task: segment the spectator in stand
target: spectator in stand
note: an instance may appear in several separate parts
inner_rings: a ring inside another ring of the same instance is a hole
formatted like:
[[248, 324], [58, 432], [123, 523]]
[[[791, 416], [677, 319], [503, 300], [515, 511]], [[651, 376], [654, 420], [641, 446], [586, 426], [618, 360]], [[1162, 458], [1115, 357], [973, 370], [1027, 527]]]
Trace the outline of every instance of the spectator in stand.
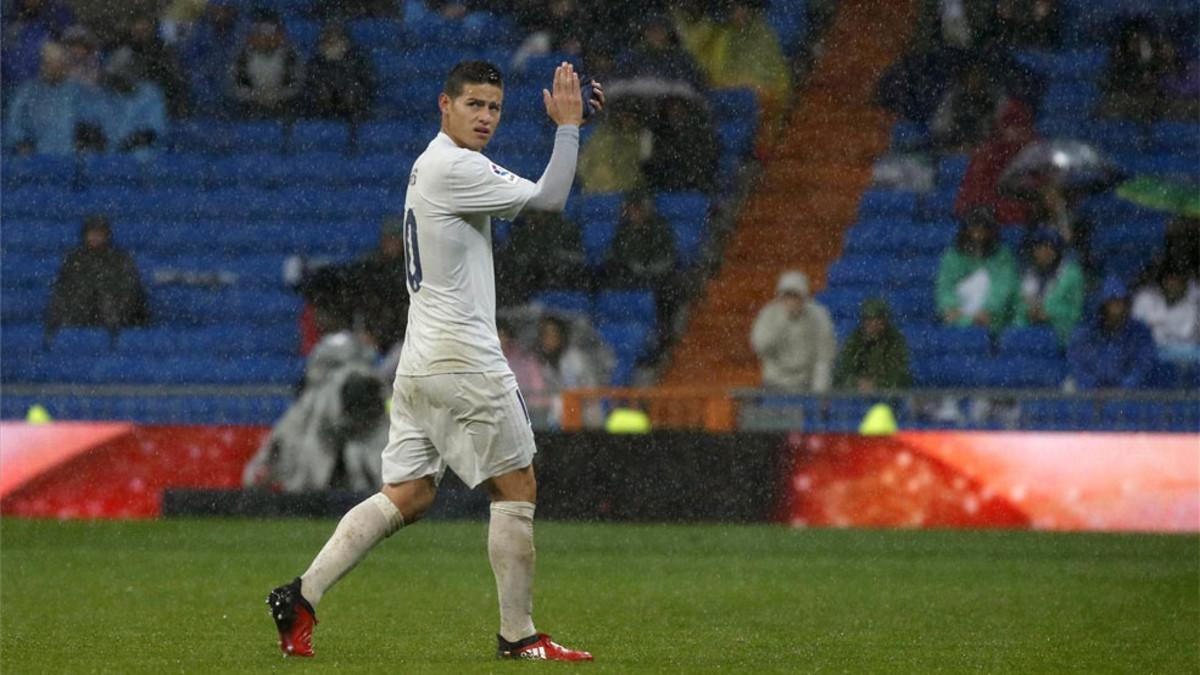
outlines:
[[553, 315], [546, 315], [541, 318], [538, 325], [538, 340], [534, 353], [540, 363], [542, 379], [545, 384], [544, 391], [555, 395], [564, 390], [600, 386], [600, 382], [596, 367], [583, 350], [572, 344], [570, 328], [565, 320]]
[[1134, 389], [1147, 386], [1155, 364], [1155, 345], [1151, 332], [1144, 324], [1130, 318], [1128, 293], [1124, 285], [1117, 277], [1109, 276], [1103, 283], [1100, 297], [1101, 303], [1097, 318], [1078, 328], [1074, 335], [1068, 351], [1071, 384], [1078, 389]]
[[403, 233], [403, 217], [391, 216], [384, 219], [377, 248], [351, 268], [347, 273], [349, 292], [356, 300], [353, 310], [353, 324], [363, 327], [380, 352], [387, 353], [393, 346], [402, 342], [406, 330], [409, 302], [407, 287]]
[[996, 4], [996, 30], [999, 43], [1010, 48], [1033, 48], [1053, 50], [1058, 48], [1062, 40], [1062, 14], [1058, 0], [999, 0]]
[[979, 209], [968, 215], [962, 222], [955, 244], [942, 255], [936, 279], [935, 298], [939, 314], [947, 324], [961, 326], [975, 325], [999, 331], [1011, 323], [1017, 289], [1018, 269], [1013, 253], [1000, 241], [998, 226], [992, 213], [985, 209]]
[[296, 112], [296, 98], [300, 91], [303, 78], [303, 68], [298, 54], [287, 38], [285, 26], [277, 13], [260, 9], [254, 15], [250, 32], [233, 66], [232, 98], [237, 101], [241, 116], [252, 119], [290, 119]]
[[136, 59], [138, 68], [146, 80], [155, 84], [164, 95], [169, 115], [173, 119], [180, 119], [189, 116], [189, 100], [188, 83], [183, 71], [178, 57], [173, 48], [169, 46], [159, 37], [157, 21], [150, 15], [143, 15], [134, 18], [127, 26], [124, 44], [131, 49]]
[[0, 42], [0, 81], [6, 94], [20, 84], [37, 77], [40, 71], [44, 44], [61, 39], [64, 31], [75, 22], [74, 14], [66, 4], [53, 0], [16, 0], [10, 5], [6, 2], [3, 13], [3, 30]]
[[670, 223], [656, 212], [653, 193], [639, 190], [626, 195], [614, 240], [601, 277], [603, 286], [607, 288], [652, 290], [655, 294], [657, 318], [659, 327], [668, 327], [677, 307], [680, 294], [680, 281], [677, 268], [675, 235]]
[[1050, 325], [1057, 333], [1064, 346], [1082, 317], [1085, 291], [1084, 273], [1080, 265], [1066, 250], [1061, 237], [1054, 229], [1043, 227], [1035, 230], [1026, 241], [1028, 256], [1021, 279], [1016, 311], [1015, 326]]
[[639, 41], [619, 57], [611, 84], [606, 89], [615, 91], [617, 96], [623, 93], [623, 88], [634, 94], [656, 96], [668, 94], [693, 98], [706, 90], [705, 77], [696, 61], [682, 46], [669, 18], [657, 14], [645, 21]]
[[102, 64], [99, 41], [91, 30], [79, 23], [70, 27], [64, 32], [62, 44], [67, 48], [69, 64], [68, 78], [79, 85], [86, 87], [99, 87], [101, 78]]
[[1129, 119], [1141, 122], [1151, 122], [1161, 118], [1168, 102], [1165, 88], [1168, 79], [1179, 72], [1176, 48], [1154, 25], [1149, 18], [1138, 17], [1127, 20], [1117, 33], [1117, 40], [1111, 47], [1107, 66], [1101, 80], [1101, 100], [1099, 112], [1104, 117]]
[[761, 3], [742, 0], [733, 0], [726, 5], [720, 21], [698, 39], [698, 50], [692, 53], [707, 76], [710, 85], [716, 88], [732, 88], [747, 87], [755, 90], [762, 113], [759, 136], [762, 144], [773, 143], [783, 122], [783, 113], [791, 92], [791, 74], [789, 66], [773, 27], [765, 19]]
[[892, 324], [890, 309], [884, 299], [875, 298], [864, 301], [861, 307], [859, 324], [847, 340], [839, 357], [834, 374], [834, 386], [840, 389], [849, 389], [866, 394], [882, 389], [897, 389], [911, 386], [912, 378], [909, 366], [909, 352], [904, 335]]
[[994, 0], [923, 0], [914, 33], [914, 43], [920, 51], [932, 51], [947, 48], [969, 51], [987, 43], [993, 34], [997, 8]]
[[524, 304], [532, 293], [542, 289], [591, 290], [592, 281], [583, 246], [580, 227], [560, 213], [528, 211], [523, 213], [514, 221], [509, 239], [498, 253], [496, 263], [498, 305], [505, 306]]
[[590, 193], [628, 192], [644, 184], [641, 167], [643, 160], [643, 137], [649, 133], [641, 127], [635, 108], [627, 101], [613, 104], [579, 152], [578, 169], [582, 192]]
[[318, 118], [343, 120], [356, 122], [367, 118], [375, 94], [376, 80], [374, 68], [369, 58], [353, 43], [344, 25], [337, 23], [329, 23], [322, 28], [315, 53], [306, 66], [305, 107], [308, 115]]
[[1034, 129], [1034, 116], [1029, 107], [1017, 100], [1008, 100], [998, 123], [988, 138], [971, 153], [970, 161], [956, 200], [955, 213], [960, 219], [980, 207], [991, 208], [1000, 224], [1028, 224], [1030, 217], [1030, 209], [1027, 201], [1004, 195], [999, 192], [1000, 178], [1004, 171], [1026, 145], [1036, 140], [1037, 135]]
[[650, 120], [649, 129], [652, 141], [650, 154], [643, 166], [647, 188], [657, 191], [684, 191], [695, 190], [709, 192], [715, 190], [715, 174], [719, 153], [715, 130], [707, 108], [700, 101], [671, 96], [658, 101], [658, 113]]
[[530, 2], [516, 9], [517, 18], [528, 34], [514, 53], [511, 64], [514, 70], [523, 71], [529, 58], [551, 52], [574, 55], [582, 54], [587, 46], [587, 17], [576, 0], [550, 0], [546, 2]]
[[993, 77], [988, 65], [981, 59], [973, 59], [941, 100], [930, 122], [930, 132], [935, 147], [946, 152], [959, 152], [977, 145], [991, 134], [993, 125], [1007, 101], [1004, 89]]
[[778, 389], [822, 393], [830, 388], [837, 347], [833, 326], [828, 310], [810, 298], [808, 279], [801, 271], [787, 271], [780, 276], [777, 286], [776, 297], [761, 309], [754, 322], [750, 337], [751, 344], [762, 365], [763, 386]]
[[1160, 271], [1168, 267], [1185, 271], [1191, 280], [1200, 280], [1200, 218], [1183, 216], [1178, 216], [1167, 222], [1162, 251], [1147, 268], [1147, 273], [1143, 278], [1143, 283], [1151, 282], [1157, 278]]
[[133, 153], [141, 157], [147, 157], [161, 147], [167, 131], [166, 106], [162, 92], [153, 82], [141, 79], [135, 55], [129, 47], [121, 47], [111, 54], [105, 64], [103, 77], [104, 91], [92, 113], [94, 123], [98, 125], [104, 138], [104, 147], [111, 152]]
[[19, 155], [37, 154], [66, 156], [74, 154], [76, 147], [76, 131], [91, 97], [90, 93], [68, 79], [68, 52], [58, 43], [46, 42], [42, 49], [41, 71], [38, 78], [26, 81], [19, 86], [8, 104], [7, 119], [4, 127], [5, 147]]
[[66, 255], [54, 282], [46, 319], [46, 332], [51, 335], [66, 326], [103, 327], [115, 331], [121, 328], [147, 324], [149, 317], [146, 297], [136, 265], [131, 257], [113, 244], [110, 224], [104, 216], [92, 215], [85, 218], [81, 232], [81, 244]]
[[223, 3], [209, 3], [202, 16], [191, 26], [179, 47], [179, 52], [189, 78], [193, 114], [212, 117], [223, 117], [229, 114], [230, 105], [226, 98], [229, 88], [229, 66], [238, 59], [241, 46], [239, 39], [239, 13], [234, 5]]
[[543, 419], [548, 415], [553, 406], [551, 398], [546, 395], [546, 383], [544, 379], [541, 364], [536, 356], [522, 345], [515, 335], [511, 324], [504, 320], [497, 320], [497, 333], [504, 356], [529, 407], [530, 415]]
[[351, 20], [363, 18], [389, 18], [402, 19], [404, 14], [404, 3], [397, 0], [314, 0], [310, 9], [311, 14], [324, 19]]
[[1146, 285], [1135, 294], [1132, 305], [1132, 317], [1146, 324], [1151, 330], [1161, 359], [1184, 364], [1200, 364], [1200, 285], [1193, 276], [1196, 271], [1172, 266], [1165, 266], [1158, 273], [1156, 283]]

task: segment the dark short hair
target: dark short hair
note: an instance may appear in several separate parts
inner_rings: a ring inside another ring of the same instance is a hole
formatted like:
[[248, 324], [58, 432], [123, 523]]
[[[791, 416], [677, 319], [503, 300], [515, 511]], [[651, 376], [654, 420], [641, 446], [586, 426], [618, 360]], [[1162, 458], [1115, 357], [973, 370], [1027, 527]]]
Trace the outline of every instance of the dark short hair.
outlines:
[[464, 85], [471, 84], [487, 84], [503, 88], [503, 77], [500, 68], [488, 61], [476, 60], [459, 62], [450, 72], [445, 82], [443, 90], [449, 97], [454, 98], [461, 95]]

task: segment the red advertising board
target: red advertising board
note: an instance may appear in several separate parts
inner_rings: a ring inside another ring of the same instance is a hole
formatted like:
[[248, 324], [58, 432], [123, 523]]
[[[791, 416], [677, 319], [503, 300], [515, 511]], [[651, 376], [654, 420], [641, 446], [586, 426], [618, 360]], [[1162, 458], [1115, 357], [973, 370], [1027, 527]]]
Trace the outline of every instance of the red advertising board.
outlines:
[[783, 489], [779, 519], [795, 526], [876, 527], [1026, 527], [1050, 530], [1200, 532], [1200, 436], [1189, 434], [1034, 433], [1005, 432], [904, 432], [885, 437], [846, 435], [794, 435], [789, 443], [792, 454], [791, 472]]

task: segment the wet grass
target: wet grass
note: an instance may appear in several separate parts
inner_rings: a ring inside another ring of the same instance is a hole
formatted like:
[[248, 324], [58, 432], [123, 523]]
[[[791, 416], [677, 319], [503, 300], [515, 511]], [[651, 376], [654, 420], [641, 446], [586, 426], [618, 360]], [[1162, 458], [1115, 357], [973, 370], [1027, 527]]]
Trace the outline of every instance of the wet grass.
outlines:
[[597, 662], [578, 666], [493, 661], [496, 595], [485, 552], [486, 530], [482, 523], [427, 523], [403, 531], [374, 552], [321, 603], [314, 660], [281, 659], [263, 600], [267, 589], [300, 573], [333, 527], [333, 522], [184, 520], [100, 523], [5, 520], [0, 523], [0, 671], [5, 673], [146, 672], [506, 672], [577, 667], [592, 672], [1082, 672], [1200, 672], [1200, 538], [1193, 536], [1059, 535], [1019, 532], [797, 531], [765, 526], [631, 526], [542, 523], [538, 525], [537, 625], [566, 644], [594, 651]]

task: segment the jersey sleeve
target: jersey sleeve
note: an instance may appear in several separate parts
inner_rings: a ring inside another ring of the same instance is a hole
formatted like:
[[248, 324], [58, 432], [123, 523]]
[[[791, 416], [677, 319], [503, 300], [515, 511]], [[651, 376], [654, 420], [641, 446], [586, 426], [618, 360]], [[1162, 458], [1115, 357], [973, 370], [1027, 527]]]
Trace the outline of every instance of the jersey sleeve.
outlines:
[[524, 207], [536, 190], [534, 183], [515, 174], [492, 162], [480, 153], [473, 153], [454, 162], [447, 181], [447, 187], [449, 206], [454, 212], [464, 214], [482, 214], [507, 219], [515, 217]]

